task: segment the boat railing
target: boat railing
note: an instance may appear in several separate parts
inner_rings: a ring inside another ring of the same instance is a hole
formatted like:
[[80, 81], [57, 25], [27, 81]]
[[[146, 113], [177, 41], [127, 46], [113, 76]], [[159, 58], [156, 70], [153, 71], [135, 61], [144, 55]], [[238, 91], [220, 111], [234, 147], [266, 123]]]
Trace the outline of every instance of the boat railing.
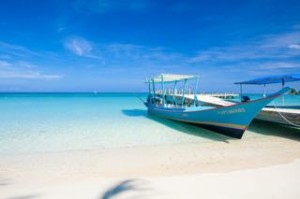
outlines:
[[[229, 92], [224, 92], [220, 93], [214, 92], [196, 92], [196, 96], [197, 95], [202, 95], [216, 97], [224, 99], [232, 99], [239, 96], [240, 95], [235, 93]], [[161, 94], [168, 95], [181, 95], [185, 94], [186, 95], [194, 95], [195, 93], [192, 88], [184, 91], [183, 89], [175, 89], [174, 91], [171, 89], [167, 89], [163, 91], [162, 90], [158, 90], [157, 89], [156, 94], [163, 95]]]

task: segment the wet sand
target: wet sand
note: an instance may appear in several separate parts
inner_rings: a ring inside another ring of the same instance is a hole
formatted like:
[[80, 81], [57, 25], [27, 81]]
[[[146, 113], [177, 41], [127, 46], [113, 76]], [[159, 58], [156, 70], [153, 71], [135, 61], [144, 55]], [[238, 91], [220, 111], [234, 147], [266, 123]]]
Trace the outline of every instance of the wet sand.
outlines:
[[[55, 153], [47, 153], [7, 156], [2, 156], [0, 160], [0, 198], [140, 198], [300, 198], [300, 190], [298, 186], [300, 182], [300, 135], [295, 130], [280, 135], [272, 133], [257, 137], [250, 137], [240, 140], [232, 139], [210, 142], [173, 145], [138, 147], [131, 147], [114, 149], [77, 151], [70, 151]], [[247, 132], [254, 130], [255, 126]]]

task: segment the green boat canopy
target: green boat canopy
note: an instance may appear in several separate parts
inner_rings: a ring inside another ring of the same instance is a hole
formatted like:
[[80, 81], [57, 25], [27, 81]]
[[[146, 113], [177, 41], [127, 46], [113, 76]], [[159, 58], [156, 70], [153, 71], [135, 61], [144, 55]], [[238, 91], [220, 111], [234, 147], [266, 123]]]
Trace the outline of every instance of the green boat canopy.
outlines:
[[273, 76], [268, 76], [255, 79], [241, 82], [237, 82], [234, 84], [248, 84], [261, 85], [277, 83], [282, 83], [283, 86], [285, 82], [287, 82], [300, 81], [300, 73], [298, 74], [281, 75]]
[[197, 79], [198, 77], [199, 76], [191, 75], [174, 74], [161, 74], [157, 76], [149, 79], [147, 82], [147, 83], [149, 82], [160, 83], [164, 82], [162, 83], [173, 83], [183, 81], [194, 79]]

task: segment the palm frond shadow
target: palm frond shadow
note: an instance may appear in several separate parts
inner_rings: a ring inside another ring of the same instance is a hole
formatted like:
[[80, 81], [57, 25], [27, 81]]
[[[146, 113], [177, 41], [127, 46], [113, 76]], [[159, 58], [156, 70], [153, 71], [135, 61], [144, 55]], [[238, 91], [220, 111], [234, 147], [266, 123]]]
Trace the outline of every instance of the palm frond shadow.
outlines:
[[125, 193], [125, 192], [134, 191], [138, 191], [140, 192], [145, 190], [145, 188], [140, 187], [143, 185], [141, 180], [128, 179], [130, 180], [125, 180], [120, 182], [113, 186], [101, 195], [99, 199], [111, 199], [121, 195]]

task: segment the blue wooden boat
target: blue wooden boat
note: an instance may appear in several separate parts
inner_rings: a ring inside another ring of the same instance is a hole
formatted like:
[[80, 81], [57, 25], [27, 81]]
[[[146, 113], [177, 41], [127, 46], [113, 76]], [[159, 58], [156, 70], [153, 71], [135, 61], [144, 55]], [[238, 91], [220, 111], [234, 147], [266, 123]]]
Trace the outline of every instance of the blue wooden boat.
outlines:
[[[264, 121], [276, 123], [300, 128], [300, 101], [296, 104], [289, 104], [285, 102], [284, 97], [283, 95], [281, 104], [270, 104], [263, 108], [261, 112], [257, 115], [256, 119], [258, 119]], [[245, 85], [263, 85], [264, 87], [264, 96], [266, 95], [265, 86], [271, 84], [276, 84], [280, 83], [284, 88], [286, 82], [291, 82], [300, 81], [300, 73], [296, 74], [288, 74], [262, 77], [246, 81], [238, 82], [234, 84], [239, 84], [241, 89], [241, 98], [242, 96], [242, 86]]]
[[[172, 120], [194, 124], [235, 138], [242, 138], [243, 134], [251, 122], [261, 110], [261, 109], [275, 98], [290, 90], [289, 88], [284, 88], [278, 92], [265, 98], [252, 101], [243, 102], [224, 107], [215, 106], [202, 104], [198, 102], [197, 97], [198, 76], [169, 74], [162, 74], [158, 76], [150, 79], [147, 82], [149, 86], [149, 93], [147, 101], [145, 104], [148, 109], [148, 113], [153, 115]], [[185, 104], [185, 90], [188, 81], [195, 81], [196, 83], [194, 90], [194, 101]], [[183, 90], [181, 99], [178, 100], [183, 102], [179, 103], [175, 95], [176, 87], [180, 81], [183, 83]], [[167, 99], [166, 89], [165, 85], [173, 83], [172, 92], [169, 92]], [[157, 84], [160, 84], [160, 90], [155, 89]], [[173, 102], [170, 98], [170, 95], [173, 91]]]

